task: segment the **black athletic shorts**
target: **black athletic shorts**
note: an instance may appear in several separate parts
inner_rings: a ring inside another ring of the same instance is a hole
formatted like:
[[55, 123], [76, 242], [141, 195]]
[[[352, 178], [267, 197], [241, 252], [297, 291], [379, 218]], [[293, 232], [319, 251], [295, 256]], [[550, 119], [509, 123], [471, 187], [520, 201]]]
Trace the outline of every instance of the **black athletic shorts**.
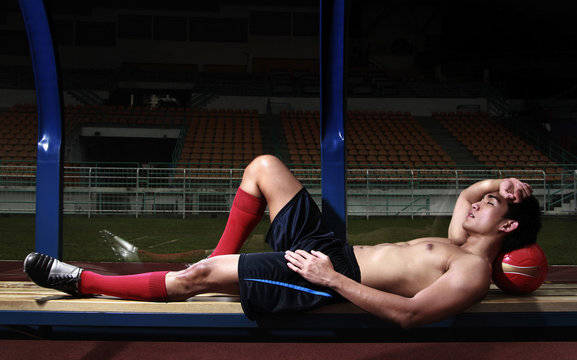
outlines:
[[326, 231], [321, 219], [321, 212], [309, 193], [303, 188], [277, 215], [272, 223], [265, 240], [276, 252], [241, 254], [238, 267], [241, 305], [248, 318], [254, 319], [263, 314], [307, 311], [323, 305], [345, 301], [340, 295], [328, 288], [312, 284], [289, 268], [283, 254], [287, 250], [318, 250], [329, 256], [335, 270], [356, 281], [360, 281], [360, 271], [351, 246], [344, 240], [336, 238], [332, 232]]

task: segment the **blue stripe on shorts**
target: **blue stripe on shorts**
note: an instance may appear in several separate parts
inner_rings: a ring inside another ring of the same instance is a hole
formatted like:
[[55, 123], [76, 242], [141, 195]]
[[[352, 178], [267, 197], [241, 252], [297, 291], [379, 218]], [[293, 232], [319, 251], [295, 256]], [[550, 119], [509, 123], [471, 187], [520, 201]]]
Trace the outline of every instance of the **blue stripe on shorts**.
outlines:
[[317, 291], [304, 287], [288, 283], [281, 282], [277, 281], [262, 279], [257, 279], [247, 278], [249, 279], [244, 279], [245, 281], [249, 281], [265, 283], [273, 285], [281, 286], [289, 288], [300, 291], [306, 292], [315, 295], [317, 295], [325, 297], [332, 298], [331, 294], [325, 292]]

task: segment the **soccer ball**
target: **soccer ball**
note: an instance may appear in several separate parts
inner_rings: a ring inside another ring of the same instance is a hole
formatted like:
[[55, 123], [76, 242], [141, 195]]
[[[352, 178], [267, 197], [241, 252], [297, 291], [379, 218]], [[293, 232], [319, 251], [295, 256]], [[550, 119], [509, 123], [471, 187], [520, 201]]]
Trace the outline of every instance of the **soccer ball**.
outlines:
[[544, 281], [547, 275], [548, 267], [546, 256], [542, 249], [536, 243], [528, 246], [505, 253], [499, 254], [493, 264], [493, 270], [492, 277], [494, 284], [503, 291], [508, 293], [519, 294], [527, 294], [532, 292], [538, 288]]

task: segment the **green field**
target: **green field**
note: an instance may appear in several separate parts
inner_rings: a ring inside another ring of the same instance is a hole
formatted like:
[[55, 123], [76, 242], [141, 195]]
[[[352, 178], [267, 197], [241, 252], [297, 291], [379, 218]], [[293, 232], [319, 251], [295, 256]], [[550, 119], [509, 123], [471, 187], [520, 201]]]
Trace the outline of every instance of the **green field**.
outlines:
[[[64, 258], [68, 260], [91, 261], [117, 261], [115, 255], [100, 238], [99, 230], [106, 229], [129, 241], [141, 249], [159, 253], [181, 252], [194, 249], [210, 249], [214, 248], [226, 223], [226, 217], [200, 217], [188, 219], [165, 218], [85, 217], [65, 216], [63, 222]], [[348, 221], [349, 240], [350, 244], [375, 244], [385, 242], [403, 241], [425, 236], [446, 236], [449, 218], [445, 217], [413, 219], [394, 217], [364, 219], [354, 218]], [[539, 242], [547, 254], [550, 265], [577, 265], [577, 221], [573, 218], [544, 217]], [[34, 250], [34, 216], [0, 216], [0, 260], [22, 260], [29, 252]], [[268, 228], [268, 221], [262, 221], [246, 243], [242, 251], [247, 252], [269, 251], [263, 240]], [[192, 257], [186, 261], [193, 262], [201, 259]]]

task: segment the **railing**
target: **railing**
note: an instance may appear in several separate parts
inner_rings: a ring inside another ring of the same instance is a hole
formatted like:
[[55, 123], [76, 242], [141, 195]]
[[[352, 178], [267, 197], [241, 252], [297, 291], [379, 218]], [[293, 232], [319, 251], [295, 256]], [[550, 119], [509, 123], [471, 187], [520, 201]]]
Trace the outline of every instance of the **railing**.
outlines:
[[[104, 215], [145, 216], [178, 216], [183, 218], [205, 213], [216, 214], [227, 214], [242, 177], [242, 169], [196, 168], [156, 168], [77, 166], [65, 166], [64, 172], [63, 214], [94, 216]], [[366, 217], [387, 215], [404, 216], [450, 215], [459, 192], [474, 182], [488, 178], [517, 177], [531, 184], [545, 212], [558, 213], [575, 213], [576, 180], [577, 172], [573, 171], [562, 176], [560, 181], [552, 181], [543, 170], [464, 170], [408, 169], [348, 169], [347, 182], [347, 203], [349, 215]], [[35, 166], [18, 166], [0, 165], [0, 214], [33, 214], [35, 210], [36, 177]], [[313, 168], [291, 169], [295, 175], [309, 190], [317, 202], [321, 205], [321, 174], [319, 169]]]
[[577, 211], [577, 170], [563, 172], [560, 177], [560, 181], [553, 184], [549, 187], [547, 196], [549, 200], [547, 203], [547, 210], [553, 210], [557, 208], [561, 208], [561, 211], [570, 212]]

